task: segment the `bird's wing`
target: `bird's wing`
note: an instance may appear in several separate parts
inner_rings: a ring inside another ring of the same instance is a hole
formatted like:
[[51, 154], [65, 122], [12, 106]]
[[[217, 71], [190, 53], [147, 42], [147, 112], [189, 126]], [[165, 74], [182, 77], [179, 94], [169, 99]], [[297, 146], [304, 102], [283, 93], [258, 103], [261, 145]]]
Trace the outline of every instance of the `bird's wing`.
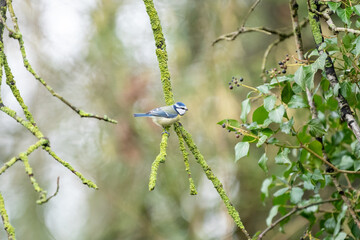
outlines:
[[174, 109], [170, 106], [168, 106], [164, 107], [156, 108], [152, 110], [147, 113], [148, 114], [152, 116], [159, 117], [170, 118], [174, 118], [178, 115]]

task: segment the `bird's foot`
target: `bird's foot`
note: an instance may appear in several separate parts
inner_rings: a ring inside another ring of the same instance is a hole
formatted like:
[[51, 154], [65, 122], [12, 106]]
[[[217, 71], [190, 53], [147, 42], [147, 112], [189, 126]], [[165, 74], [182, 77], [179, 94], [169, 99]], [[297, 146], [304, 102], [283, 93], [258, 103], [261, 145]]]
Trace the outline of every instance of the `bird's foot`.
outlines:
[[164, 133], [168, 134], [169, 137], [170, 135], [170, 134], [165, 128], [163, 132], [162, 131], [162, 136]]

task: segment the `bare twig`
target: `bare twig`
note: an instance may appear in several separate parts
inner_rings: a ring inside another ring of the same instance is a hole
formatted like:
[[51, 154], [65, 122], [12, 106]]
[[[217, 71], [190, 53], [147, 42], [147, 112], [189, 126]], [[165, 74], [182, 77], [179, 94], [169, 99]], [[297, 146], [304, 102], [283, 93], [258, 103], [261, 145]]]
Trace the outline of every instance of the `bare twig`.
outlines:
[[249, 10], [243, 21], [243, 23], [241, 27], [244, 27], [246, 23], [246, 22], [248, 19], [250, 15], [261, 1], [262, 0], [256, 0], [252, 5]]

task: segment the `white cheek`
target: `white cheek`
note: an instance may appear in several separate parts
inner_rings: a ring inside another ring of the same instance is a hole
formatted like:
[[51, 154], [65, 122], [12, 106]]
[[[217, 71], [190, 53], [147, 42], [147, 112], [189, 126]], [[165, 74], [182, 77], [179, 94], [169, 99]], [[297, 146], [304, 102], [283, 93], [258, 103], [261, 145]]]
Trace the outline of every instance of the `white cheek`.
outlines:
[[185, 114], [186, 110], [184, 109], [177, 109], [178, 113], [181, 115]]

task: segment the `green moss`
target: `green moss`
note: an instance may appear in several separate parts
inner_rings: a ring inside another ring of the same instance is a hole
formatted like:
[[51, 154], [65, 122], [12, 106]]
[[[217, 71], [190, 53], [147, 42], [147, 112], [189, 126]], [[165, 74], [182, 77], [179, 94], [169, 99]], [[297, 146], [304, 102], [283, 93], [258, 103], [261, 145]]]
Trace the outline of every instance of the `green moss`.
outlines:
[[189, 183], [190, 195], [197, 195], [197, 191], [193, 180], [191, 176], [191, 172], [189, 163], [188, 156], [189, 155], [186, 149], [184, 140], [181, 135], [180, 129], [175, 127], [174, 127], [178, 137], [179, 141], [179, 147], [183, 155], [185, 167], [186, 173], [187, 171]]
[[54, 153], [49, 146], [44, 146], [43, 149], [49, 153], [54, 159], [60, 163], [65, 167], [75, 174], [82, 182], [84, 184], [91, 188], [96, 189], [98, 189], [97, 185], [91, 181], [85, 178], [81, 173], [77, 171], [67, 162], [63, 160]]
[[4, 228], [8, 235], [8, 239], [11, 240], [15, 240], [15, 231], [14, 227], [10, 224], [8, 216], [5, 207], [5, 203], [2, 195], [0, 192], [0, 214], [4, 224]]
[[319, 45], [324, 41], [322, 34], [321, 25], [319, 18], [313, 11], [313, 10], [317, 10], [317, 6], [314, 0], [310, 0], [310, 9], [308, 10], [309, 20], [310, 25], [313, 36], [316, 44]]
[[[169, 137], [168, 133], [164, 132], [162, 135], [162, 139], [160, 145], [160, 152], [152, 164], [151, 169], [151, 171], [149, 181], [149, 191], [155, 190], [154, 189], [156, 185], [157, 175], [157, 173], [160, 163], [164, 163], [166, 159], [166, 150], [168, 143], [168, 137]], [[169, 126], [166, 130], [167, 131], [169, 130]]]
[[246, 236], [250, 239], [250, 237], [245, 229], [240, 217], [239, 213], [237, 211], [230, 201], [230, 200], [225, 191], [221, 182], [220, 181], [214, 174], [195, 144], [192, 139], [192, 137], [182, 126], [176, 125], [175, 124], [176, 131], [179, 131], [184, 139], [185, 142], [197, 161], [200, 165], [205, 173], [207, 177], [212, 183], [215, 189], [216, 189], [224, 203], [227, 209], [229, 214], [233, 219], [237, 226], [243, 231]]
[[162, 32], [162, 28], [160, 22], [160, 20], [156, 11], [152, 0], [143, 0], [146, 8], [146, 10], [150, 19], [150, 23], [152, 28], [155, 41], [157, 60], [158, 58], [159, 67], [161, 76], [161, 80], [165, 99], [166, 105], [171, 105], [175, 103], [173, 95], [172, 90], [170, 79], [170, 74], [168, 68], [168, 63], [167, 65], [168, 57], [167, 55], [165, 39]]

